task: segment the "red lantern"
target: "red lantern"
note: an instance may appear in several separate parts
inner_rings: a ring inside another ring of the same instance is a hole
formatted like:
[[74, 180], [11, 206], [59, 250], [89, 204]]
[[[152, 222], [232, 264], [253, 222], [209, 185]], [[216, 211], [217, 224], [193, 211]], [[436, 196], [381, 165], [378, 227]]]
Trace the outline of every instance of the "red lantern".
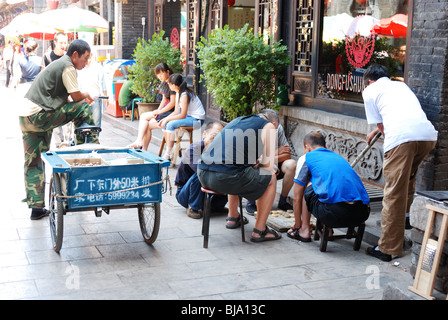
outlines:
[[58, 0], [47, 0], [47, 5], [49, 9], [54, 10], [52, 9], [57, 9], [59, 2]]
[[235, 0], [228, 0], [228, 6], [231, 7], [235, 4]]

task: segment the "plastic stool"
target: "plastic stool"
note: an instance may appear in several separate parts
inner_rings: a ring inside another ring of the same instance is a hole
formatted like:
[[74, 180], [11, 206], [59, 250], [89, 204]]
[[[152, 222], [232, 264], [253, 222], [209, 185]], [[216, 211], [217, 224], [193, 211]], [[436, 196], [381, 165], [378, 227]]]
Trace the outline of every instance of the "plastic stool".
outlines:
[[141, 102], [142, 100], [142, 98], [134, 98], [132, 102], [132, 114], [131, 121], [134, 121], [134, 115], [136, 110], [137, 113], [136, 120], [140, 119], [139, 118], [139, 114], [138, 109], [139, 108], [135, 109], [135, 103], [137, 102]]

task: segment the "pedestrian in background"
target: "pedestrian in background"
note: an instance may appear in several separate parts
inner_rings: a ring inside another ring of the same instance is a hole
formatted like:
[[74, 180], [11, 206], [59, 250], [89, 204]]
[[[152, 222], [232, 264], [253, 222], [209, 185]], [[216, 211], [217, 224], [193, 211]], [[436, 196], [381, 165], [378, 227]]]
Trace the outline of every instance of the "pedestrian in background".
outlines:
[[59, 32], [55, 34], [53, 42], [53, 46], [54, 46], [53, 50], [51, 50], [44, 54], [43, 61], [43, 65], [44, 67], [48, 66], [51, 62], [58, 60], [60, 58], [66, 53], [68, 44], [68, 38], [66, 34], [61, 32]]
[[103, 96], [107, 96], [107, 92], [102, 65], [96, 61], [94, 54], [90, 52], [90, 55], [87, 66], [81, 70], [78, 70], [78, 80], [80, 91], [89, 93], [92, 98], [94, 99], [94, 103], [91, 105], [91, 109], [94, 122], [95, 125], [101, 127], [101, 124], [103, 101], [98, 97]]
[[[54, 46], [53, 50], [46, 53], [43, 58], [43, 66], [46, 67], [54, 61], [59, 59], [66, 54], [68, 43], [68, 38], [66, 34], [62, 32], [59, 32], [55, 34], [52, 44]], [[71, 144], [73, 140], [73, 124], [68, 122], [65, 126], [58, 127], [53, 130], [52, 139], [52, 143], [58, 148], [62, 146]]]
[[25, 47], [25, 53], [20, 59], [18, 63], [20, 68], [16, 70], [19, 71], [19, 75], [16, 77], [19, 78], [19, 88], [21, 92], [26, 93], [37, 76], [41, 72], [42, 68], [41, 61], [42, 63], [42, 58], [37, 55], [37, 51], [38, 45], [36, 41], [31, 39], [26, 42]]
[[3, 58], [4, 66], [6, 69], [6, 87], [10, 86], [9, 85], [12, 73], [11, 74], [12, 70], [11, 61], [13, 58], [13, 49], [14, 41], [9, 39], [8, 44], [4, 49], [3, 52]]
[[20, 80], [21, 74], [21, 72], [19, 62], [22, 58], [24, 55], [19, 44], [15, 43], [17, 44], [14, 44], [14, 50], [12, 62], [11, 61], [12, 67], [12, 79], [13, 87], [16, 88]]
[[363, 93], [367, 122], [371, 124], [376, 124], [377, 128], [366, 136], [368, 144], [379, 131], [383, 134], [384, 140], [383, 148], [384, 152], [383, 173], [385, 181], [381, 225], [382, 231], [378, 246], [366, 249], [368, 254], [384, 261], [391, 261], [393, 255], [401, 255], [404, 241], [404, 232], [406, 224], [406, 216], [410, 209], [414, 196], [417, 170], [423, 160], [435, 146], [438, 134], [434, 127], [427, 118], [416, 96], [404, 82], [392, 81], [386, 68], [380, 65], [372, 65], [366, 71], [363, 77], [365, 86]]

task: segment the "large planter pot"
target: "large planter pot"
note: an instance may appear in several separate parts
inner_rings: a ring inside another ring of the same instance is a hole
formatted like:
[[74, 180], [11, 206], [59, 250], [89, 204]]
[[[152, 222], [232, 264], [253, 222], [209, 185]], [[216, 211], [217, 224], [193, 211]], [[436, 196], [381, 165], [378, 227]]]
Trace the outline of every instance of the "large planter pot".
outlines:
[[143, 113], [153, 111], [157, 109], [160, 104], [159, 102], [153, 103], [149, 103], [139, 102], [137, 103], [138, 107], [139, 115], [142, 115]]

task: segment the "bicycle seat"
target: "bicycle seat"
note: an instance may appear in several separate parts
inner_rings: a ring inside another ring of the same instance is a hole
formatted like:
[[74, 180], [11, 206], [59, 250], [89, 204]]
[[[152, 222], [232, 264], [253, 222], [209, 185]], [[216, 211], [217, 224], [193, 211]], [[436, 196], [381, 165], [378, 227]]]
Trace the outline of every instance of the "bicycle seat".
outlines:
[[101, 127], [93, 125], [90, 125], [85, 123], [75, 129], [75, 134], [89, 133], [92, 132], [100, 132], [102, 131]]

